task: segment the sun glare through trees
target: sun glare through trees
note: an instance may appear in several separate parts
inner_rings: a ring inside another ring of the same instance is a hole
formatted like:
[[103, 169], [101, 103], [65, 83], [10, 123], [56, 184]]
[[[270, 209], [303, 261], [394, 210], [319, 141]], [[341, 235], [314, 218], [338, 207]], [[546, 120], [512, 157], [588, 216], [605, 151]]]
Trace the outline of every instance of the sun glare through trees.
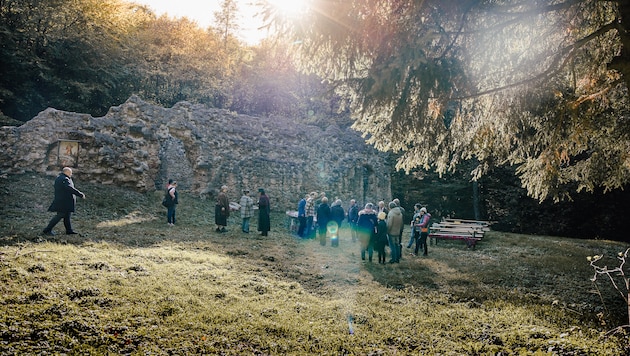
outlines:
[[278, 13], [286, 17], [297, 17], [307, 12], [309, 7], [310, 0], [266, 0], [266, 2], [279, 12]]

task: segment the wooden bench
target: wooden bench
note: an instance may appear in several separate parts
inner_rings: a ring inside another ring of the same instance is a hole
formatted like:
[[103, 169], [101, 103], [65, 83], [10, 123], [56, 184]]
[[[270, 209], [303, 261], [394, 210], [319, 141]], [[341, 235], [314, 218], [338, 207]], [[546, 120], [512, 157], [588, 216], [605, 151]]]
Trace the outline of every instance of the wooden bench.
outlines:
[[297, 233], [299, 224], [298, 219], [298, 212], [289, 210], [290, 211], [286, 211], [286, 216], [285, 225], [290, 233], [295, 234]]
[[454, 218], [444, 218], [441, 222], [441, 223], [446, 224], [458, 224], [462, 225], [479, 226], [488, 227], [494, 223], [494, 222], [490, 221], [476, 220], [458, 219]]
[[468, 248], [474, 248], [477, 242], [483, 238], [485, 232], [490, 230], [489, 226], [491, 223], [486, 221], [455, 219], [445, 219], [441, 222], [432, 224], [429, 236], [429, 243], [435, 242], [436, 246], [439, 239], [461, 240], [465, 242]]
[[[298, 211], [294, 210], [287, 210], [286, 213], [285, 225], [290, 233], [294, 234], [298, 234], [297, 233], [299, 226]], [[316, 217], [315, 216], [313, 222], [314, 225], [317, 221]]]
[[433, 238], [437, 246], [437, 239], [441, 239], [462, 240], [466, 242], [468, 248], [474, 248], [477, 242], [481, 241], [481, 237], [477, 237], [472, 234], [468, 234], [460, 232], [431, 232], [428, 236], [431, 242]]
[[435, 223], [431, 225], [431, 229], [442, 230], [465, 231], [472, 231], [483, 234], [485, 232], [490, 230], [490, 228], [479, 225], [452, 224], [446, 223]]

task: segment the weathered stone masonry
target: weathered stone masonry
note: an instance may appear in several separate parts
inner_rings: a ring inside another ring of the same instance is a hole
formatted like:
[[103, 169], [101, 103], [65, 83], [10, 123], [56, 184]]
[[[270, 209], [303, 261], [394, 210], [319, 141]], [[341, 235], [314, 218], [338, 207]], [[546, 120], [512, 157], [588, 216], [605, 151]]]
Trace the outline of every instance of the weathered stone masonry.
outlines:
[[254, 191], [263, 186], [270, 196], [275, 210], [294, 209], [300, 197], [308, 191], [325, 191], [330, 198], [339, 197], [346, 207], [349, 199], [354, 198], [360, 203], [391, 199], [390, 168], [385, 155], [368, 146], [356, 131], [332, 126], [323, 131], [318, 127], [295, 123], [291, 119], [275, 117], [268, 118], [252, 117], [184, 102], [179, 103], [171, 108], [163, 108], [148, 103], [133, 95], [126, 103], [110, 109], [104, 117], [47, 109], [28, 122], [18, 127], [8, 126], [0, 128], [0, 174], [35, 172], [57, 175], [61, 168], [58, 159], [58, 141], [63, 139], [79, 141], [77, 180], [131, 187], [144, 192], [162, 188], [167, 177], [178, 180], [180, 189], [212, 198], [221, 185], [228, 184], [230, 200], [238, 200], [241, 190], [246, 187]]

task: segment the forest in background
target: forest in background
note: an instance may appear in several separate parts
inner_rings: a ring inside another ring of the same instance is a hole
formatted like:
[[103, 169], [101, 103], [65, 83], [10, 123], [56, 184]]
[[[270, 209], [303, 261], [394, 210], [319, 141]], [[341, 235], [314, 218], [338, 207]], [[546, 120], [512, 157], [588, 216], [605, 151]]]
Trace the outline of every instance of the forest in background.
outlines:
[[101, 116], [112, 106], [119, 105], [136, 93], [145, 100], [169, 108], [179, 101], [190, 101], [254, 116], [282, 115], [316, 124], [323, 119], [347, 117], [347, 113], [339, 114], [339, 99], [314, 75], [301, 74], [290, 59], [286, 45], [268, 40], [256, 46], [247, 45], [236, 37], [236, 26], [224, 12], [239, 10], [226, 8], [215, 14], [217, 26], [205, 29], [185, 18], [158, 17], [144, 6], [121, 0], [19, 0], [1, 0], [0, 8], [0, 113], [6, 116], [25, 123], [46, 107]]

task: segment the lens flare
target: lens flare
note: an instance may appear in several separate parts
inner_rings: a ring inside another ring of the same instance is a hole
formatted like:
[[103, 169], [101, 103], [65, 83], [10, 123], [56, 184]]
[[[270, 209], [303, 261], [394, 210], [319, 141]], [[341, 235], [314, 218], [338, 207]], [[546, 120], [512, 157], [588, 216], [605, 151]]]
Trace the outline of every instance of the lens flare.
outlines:
[[279, 11], [283, 16], [288, 17], [296, 17], [301, 15], [305, 13], [309, 10], [309, 4], [310, 0], [267, 0], [267, 3], [271, 5]]

